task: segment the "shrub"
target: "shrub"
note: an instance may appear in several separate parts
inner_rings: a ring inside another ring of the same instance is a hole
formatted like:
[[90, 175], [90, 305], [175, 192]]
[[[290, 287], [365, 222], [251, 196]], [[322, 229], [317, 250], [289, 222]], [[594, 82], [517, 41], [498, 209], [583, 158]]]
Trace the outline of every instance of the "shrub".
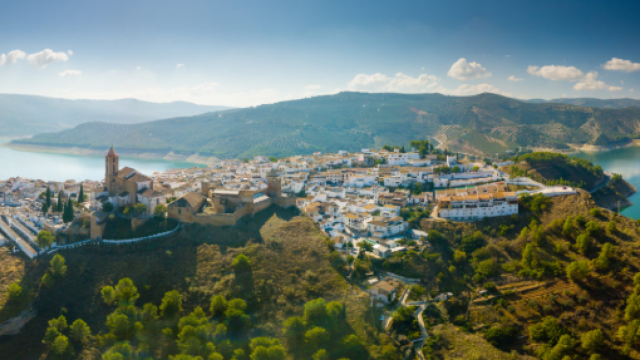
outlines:
[[16, 301], [21, 297], [23, 292], [22, 288], [18, 283], [14, 282], [9, 286], [8, 291], [8, 297], [9, 301]]

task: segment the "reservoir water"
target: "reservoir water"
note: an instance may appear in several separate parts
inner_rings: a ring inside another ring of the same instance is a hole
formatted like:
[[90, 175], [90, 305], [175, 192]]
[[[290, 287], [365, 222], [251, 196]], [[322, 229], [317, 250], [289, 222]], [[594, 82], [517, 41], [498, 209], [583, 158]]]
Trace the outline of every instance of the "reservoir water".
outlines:
[[[631, 147], [627, 147], [604, 152], [592, 153], [582, 152], [574, 156], [589, 160], [595, 164], [600, 165], [606, 172], [621, 174], [626, 181], [630, 183], [638, 189], [640, 189], [640, 147], [635, 146]], [[636, 193], [628, 199], [635, 204], [621, 211], [621, 213], [626, 216], [635, 219], [640, 219], [640, 194]]]
[[[87, 156], [66, 154], [20, 151], [0, 146], [0, 181], [13, 177], [21, 176], [21, 177], [51, 181], [63, 181], [71, 179], [78, 181], [89, 179], [98, 181], [104, 179], [104, 156]], [[127, 166], [131, 167], [147, 175], [151, 175], [155, 172], [169, 169], [202, 166], [193, 163], [155, 159], [144, 159], [120, 156], [119, 164], [121, 168]], [[0, 139], [0, 143], [9, 141]]]

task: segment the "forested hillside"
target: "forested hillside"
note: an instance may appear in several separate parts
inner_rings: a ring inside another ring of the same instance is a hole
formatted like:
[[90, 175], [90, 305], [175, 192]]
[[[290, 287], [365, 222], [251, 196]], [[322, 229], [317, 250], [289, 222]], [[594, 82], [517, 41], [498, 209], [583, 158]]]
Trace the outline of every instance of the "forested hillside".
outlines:
[[[0, 322], [15, 315], [30, 304], [39, 314], [18, 334], [0, 342], [0, 359], [169, 359], [235, 359], [282, 359], [310, 358], [322, 350], [324, 359], [347, 357], [352, 360], [373, 358], [400, 359], [400, 353], [387, 336], [377, 332], [370, 310], [368, 295], [355, 286], [351, 291], [341, 274], [342, 258], [331, 251], [324, 237], [310, 219], [298, 216], [293, 212], [274, 207], [240, 223], [237, 227], [220, 228], [188, 226], [178, 236], [161, 242], [129, 247], [76, 249], [8, 268], [0, 267]], [[22, 286], [21, 294], [12, 295], [9, 282]], [[261, 352], [267, 350], [279, 357], [259, 357]], [[0, 257], [3, 262], [12, 258], [3, 252]]]
[[244, 157], [258, 154], [279, 156], [310, 153], [315, 151], [332, 152], [340, 150], [356, 151], [362, 148], [380, 147], [385, 144], [407, 144], [415, 138], [437, 137], [451, 150], [486, 154], [513, 150], [520, 146], [567, 149], [567, 143], [577, 144], [619, 142], [634, 134], [640, 133], [640, 108], [612, 109], [590, 108], [564, 104], [532, 104], [492, 94], [484, 94], [467, 97], [456, 97], [437, 94], [377, 94], [344, 92], [334, 95], [322, 96], [248, 108], [130, 125], [121, 125], [101, 122], [85, 124], [54, 134], [43, 134], [13, 142], [18, 144], [105, 149], [112, 144], [121, 150], [167, 152], [223, 157]]

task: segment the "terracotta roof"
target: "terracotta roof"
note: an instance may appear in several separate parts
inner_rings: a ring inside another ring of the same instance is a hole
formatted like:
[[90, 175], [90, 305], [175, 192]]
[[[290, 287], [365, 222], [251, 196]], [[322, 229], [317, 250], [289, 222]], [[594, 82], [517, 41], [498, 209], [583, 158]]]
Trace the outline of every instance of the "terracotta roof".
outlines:
[[169, 205], [169, 207], [185, 207], [188, 205], [196, 211], [199, 211], [206, 201], [206, 197], [194, 192], [189, 192], [180, 198]]

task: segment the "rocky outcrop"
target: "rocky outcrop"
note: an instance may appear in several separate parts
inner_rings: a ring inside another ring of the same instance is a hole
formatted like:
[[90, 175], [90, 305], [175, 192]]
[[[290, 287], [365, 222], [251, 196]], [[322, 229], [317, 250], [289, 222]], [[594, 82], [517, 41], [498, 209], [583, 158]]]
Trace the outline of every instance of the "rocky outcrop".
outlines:
[[20, 333], [21, 329], [31, 320], [37, 315], [37, 310], [27, 309], [20, 313], [19, 315], [4, 322], [0, 323], [0, 337], [5, 335], [10, 336], [16, 335]]

